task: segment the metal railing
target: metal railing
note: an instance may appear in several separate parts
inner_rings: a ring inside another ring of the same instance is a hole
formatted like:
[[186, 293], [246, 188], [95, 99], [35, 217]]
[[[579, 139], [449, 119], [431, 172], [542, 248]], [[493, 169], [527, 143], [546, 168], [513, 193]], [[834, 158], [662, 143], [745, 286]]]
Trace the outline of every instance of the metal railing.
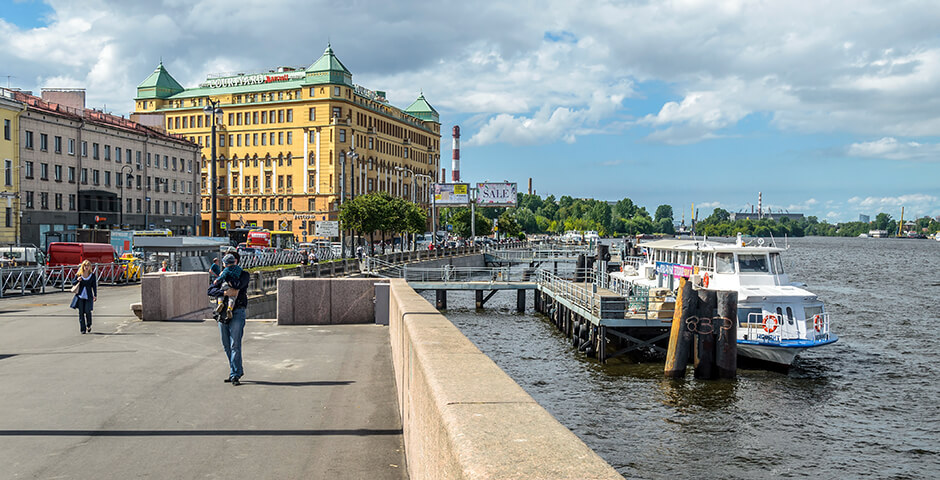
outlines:
[[586, 288], [558, 276], [546, 270], [540, 269], [535, 272], [536, 283], [543, 289], [547, 289], [553, 292], [556, 296], [564, 299], [576, 306], [588, 311], [593, 317], [599, 317], [600, 313], [600, 296], [591, 289]]
[[[47, 293], [53, 291], [63, 291], [71, 286], [75, 279], [78, 265], [64, 265], [62, 266], [31, 266], [7, 268], [0, 268], [0, 297], [16, 294], [22, 295]], [[120, 285], [139, 281], [142, 273], [148, 273], [157, 269], [156, 262], [137, 262], [130, 264], [118, 262], [103, 264], [91, 264], [100, 284]]]
[[829, 312], [815, 315], [808, 319], [798, 319], [777, 314], [751, 313], [747, 315], [747, 321], [744, 326], [747, 333], [747, 339], [758, 341], [772, 341], [776, 342], [788, 340], [798, 340], [803, 339], [816, 340], [828, 338], [830, 333], [830, 321]]
[[[265, 266], [297, 264], [301, 264], [307, 260], [307, 255], [299, 251], [279, 251], [275, 252], [262, 252], [249, 255], [242, 255], [239, 261], [241, 268], [251, 268]], [[318, 260], [329, 260], [333, 257], [327, 258], [320, 257], [318, 253]]]
[[403, 270], [403, 278], [410, 282], [516, 282], [529, 281], [526, 272], [518, 270], [513, 271], [508, 267], [455, 267], [450, 264], [439, 268], [426, 268], [405, 266]]

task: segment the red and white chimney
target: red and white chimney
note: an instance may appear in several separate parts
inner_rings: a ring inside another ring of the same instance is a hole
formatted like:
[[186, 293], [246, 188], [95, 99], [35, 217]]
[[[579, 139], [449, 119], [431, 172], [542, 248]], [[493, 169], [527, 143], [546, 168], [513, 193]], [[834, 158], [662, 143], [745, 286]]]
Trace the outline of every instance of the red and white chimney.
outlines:
[[456, 125], [453, 128], [453, 146], [452, 169], [452, 182], [460, 182], [460, 148], [459, 144], [460, 132], [460, 127]]

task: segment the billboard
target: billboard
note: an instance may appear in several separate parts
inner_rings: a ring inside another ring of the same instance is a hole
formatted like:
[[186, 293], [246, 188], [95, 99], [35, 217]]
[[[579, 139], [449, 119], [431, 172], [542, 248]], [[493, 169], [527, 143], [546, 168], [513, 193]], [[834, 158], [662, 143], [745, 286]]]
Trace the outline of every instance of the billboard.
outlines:
[[434, 197], [436, 205], [469, 205], [470, 200], [469, 191], [469, 184], [465, 183], [452, 183], [450, 184], [434, 184]]
[[496, 182], [492, 183], [477, 183], [477, 191], [476, 204], [479, 206], [504, 207], [515, 207], [517, 200], [517, 184], [506, 182]]

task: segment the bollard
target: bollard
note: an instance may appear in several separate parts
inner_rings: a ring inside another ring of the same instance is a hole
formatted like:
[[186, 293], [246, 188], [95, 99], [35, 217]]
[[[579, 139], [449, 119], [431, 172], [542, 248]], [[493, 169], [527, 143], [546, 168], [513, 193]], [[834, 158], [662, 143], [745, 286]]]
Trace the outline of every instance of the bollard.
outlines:
[[583, 283], [584, 279], [585, 262], [586, 262], [584, 254], [579, 254], [576, 260], [575, 270], [574, 277], [574, 283]]
[[696, 336], [694, 355], [694, 376], [698, 379], [717, 379], [717, 368], [715, 362], [715, 353], [717, 305], [716, 291], [706, 290], [698, 290], [698, 298], [697, 321], [689, 323], [689, 328], [695, 330]]
[[525, 313], [525, 305], [526, 293], [525, 289], [518, 289], [517, 292], [517, 304], [516, 308], [517, 312], [521, 313]]
[[475, 290], [475, 297], [476, 309], [482, 309], [484, 305], [484, 294], [483, 290]]
[[718, 291], [717, 296], [718, 317], [716, 321], [717, 332], [716, 347], [716, 365], [718, 377], [724, 379], [734, 379], [736, 375], [736, 362], [737, 354], [736, 350], [737, 326], [737, 291]]
[[692, 332], [685, 326], [690, 315], [694, 314], [697, 298], [692, 289], [692, 284], [683, 276], [680, 280], [679, 291], [671, 327], [664, 373], [667, 378], [685, 378], [692, 338]]

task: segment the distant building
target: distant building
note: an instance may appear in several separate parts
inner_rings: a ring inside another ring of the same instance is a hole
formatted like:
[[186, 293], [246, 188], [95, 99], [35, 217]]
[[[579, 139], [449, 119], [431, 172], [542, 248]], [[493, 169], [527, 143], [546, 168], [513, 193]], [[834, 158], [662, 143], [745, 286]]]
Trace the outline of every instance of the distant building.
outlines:
[[5, 244], [16, 243], [18, 239], [19, 213], [19, 204], [20, 200], [18, 170], [19, 161], [18, 136], [18, 119], [23, 109], [23, 104], [15, 100], [13, 92], [8, 90], [0, 89], [0, 121], [2, 121], [3, 131], [0, 137], [0, 161], [3, 165], [4, 173], [3, 183], [0, 187], [0, 198], [5, 199], [5, 205], [0, 205], [0, 209], [4, 212], [3, 220], [0, 224], [0, 243]]
[[84, 90], [78, 89], [44, 89], [42, 98], [17, 91], [13, 92], [15, 99], [26, 107], [18, 118], [20, 205], [21, 223], [18, 241], [45, 247], [48, 238], [58, 238], [52, 234], [79, 227], [144, 229], [150, 227], [169, 229], [178, 234], [193, 234], [198, 213], [199, 146], [188, 140], [149, 128], [121, 117], [86, 108]]
[[768, 219], [778, 221], [783, 218], [787, 218], [791, 220], [799, 220], [804, 218], [804, 214], [800, 213], [780, 213], [764, 212], [761, 214], [754, 212], [734, 212], [730, 214], [730, 220], [733, 221], [748, 219], [749, 220]]
[[866, 223], [870, 223], [870, 219], [869, 215], [859, 214], [859, 222]]

